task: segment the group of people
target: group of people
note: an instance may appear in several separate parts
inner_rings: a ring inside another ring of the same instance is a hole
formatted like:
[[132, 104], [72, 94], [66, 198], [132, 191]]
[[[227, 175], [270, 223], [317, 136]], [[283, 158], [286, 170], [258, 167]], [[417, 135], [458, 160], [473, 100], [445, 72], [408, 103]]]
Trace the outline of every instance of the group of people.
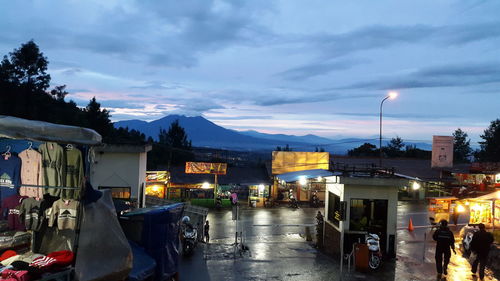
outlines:
[[[451, 254], [451, 250], [456, 255], [455, 246], [455, 239], [453, 233], [448, 227], [448, 222], [445, 220], [441, 220], [439, 227], [433, 234], [433, 239], [437, 242], [436, 247], [435, 255], [437, 274], [438, 272], [438, 278], [448, 274], [447, 269]], [[473, 236], [471, 243], [471, 250], [475, 255], [475, 257], [472, 266], [472, 274], [475, 275], [479, 267], [479, 277], [483, 281], [486, 264], [487, 264], [490, 247], [494, 240], [493, 235], [485, 230], [485, 225], [482, 223], [478, 225], [479, 229]]]

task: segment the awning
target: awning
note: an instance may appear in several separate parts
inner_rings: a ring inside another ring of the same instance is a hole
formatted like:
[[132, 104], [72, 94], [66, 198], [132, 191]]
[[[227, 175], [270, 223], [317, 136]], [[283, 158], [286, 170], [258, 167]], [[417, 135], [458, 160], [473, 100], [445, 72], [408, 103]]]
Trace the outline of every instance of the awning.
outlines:
[[498, 191], [497, 191], [484, 195], [474, 198], [469, 199], [472, 200], [500, 200], [500, 190]]
[[341, 173], [334, 173], [327, 170], [321, 169], [311, 169], [313, 170], [308, 170], [292, 172], [280, 174], [276, 176], [277, 178], [286, 182], [293, 182], [298, 181], [302, 178], [311, 179], [311, 178], [326, 177], [330, 176], [341, 175]]
[[15, 139], [21, 139], [37, 141], [48, 141], [64, 143], [68, 143], [86, 145], [96, 145], [101, 143], [102, 139], [101, 135], [91, 129], [81, 127], [62, 125], [39, 121], [30, 120], [8, 116], [0, 115], [0, 137]]

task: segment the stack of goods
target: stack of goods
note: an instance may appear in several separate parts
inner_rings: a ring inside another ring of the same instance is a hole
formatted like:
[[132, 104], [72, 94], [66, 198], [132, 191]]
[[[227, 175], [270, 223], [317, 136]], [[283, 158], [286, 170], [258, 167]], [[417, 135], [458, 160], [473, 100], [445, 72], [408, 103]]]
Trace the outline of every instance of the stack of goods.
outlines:
[[0, 255], [0, 280], [21, 280], [25, 281], [38, 279], [44, 275], [63, 270], [72, 264], [74, 260], [74, 253], [66, 250], [53, 252], [45, 255], [29, 253], [19, 254], [16, 252], [11, 250], [7, 250]]

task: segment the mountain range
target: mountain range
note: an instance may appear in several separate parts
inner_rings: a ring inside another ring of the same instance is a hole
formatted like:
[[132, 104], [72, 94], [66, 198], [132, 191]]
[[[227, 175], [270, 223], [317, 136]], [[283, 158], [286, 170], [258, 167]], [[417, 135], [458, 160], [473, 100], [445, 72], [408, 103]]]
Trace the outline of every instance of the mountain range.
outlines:
[[[287, 145], [295, 151], [313, 151], [317, 148], [322, 148], [329, 152], [337, 154], [346, 154], [348, 150], [357, 147], [366, 142], [378, 145], [378, 138], [369, 139], [349, 138], [335, 140], [310, 134], [302, 136], [279, 134], [268, 134], [255, 131], [236, 131], [217, 125], [201, 116], [191, 117], [180, 115], [169, 115], [160, 119], [149, 122], [138, 120], [128, 120], [115, 122], [113, 126], [138, 130], [147, 136], [157, 140], [160, 129], [168, 129], [173, 121], [178, 120], [180, 125], [184, 128], [194, 147], [207, 147], [220, 149], [253, 151], [266, 150], [272, 150], [279, 146], [283, 147]], [[415, 145], [419, 148], [429, 150], [431, 149], [431, 145], [427, 143], [409, 143], [405, 142], [406, 145]]]

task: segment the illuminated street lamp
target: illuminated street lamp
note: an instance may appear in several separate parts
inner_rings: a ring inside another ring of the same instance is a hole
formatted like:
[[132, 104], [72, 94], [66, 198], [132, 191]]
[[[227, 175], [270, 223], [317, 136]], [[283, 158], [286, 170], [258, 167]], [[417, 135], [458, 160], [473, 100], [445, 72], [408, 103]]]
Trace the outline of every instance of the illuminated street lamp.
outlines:
[[299, 179], [299, 184], [303, 186], [305, 186], [307, 183], [307, 178], [304, 176], [300, 176]]
[[380, 132], [379, 137], [380, 135], [379, 144], [379, 148], [380, 156], [379, 163], [379, 167], [382, 167], [382, 107], [385, 100], [390, 99], [395, 99], [398, 95], [398, 93], [393, 91], [392, 91], [388, 93], [388, 95], [381, 101], [380, 108]]

